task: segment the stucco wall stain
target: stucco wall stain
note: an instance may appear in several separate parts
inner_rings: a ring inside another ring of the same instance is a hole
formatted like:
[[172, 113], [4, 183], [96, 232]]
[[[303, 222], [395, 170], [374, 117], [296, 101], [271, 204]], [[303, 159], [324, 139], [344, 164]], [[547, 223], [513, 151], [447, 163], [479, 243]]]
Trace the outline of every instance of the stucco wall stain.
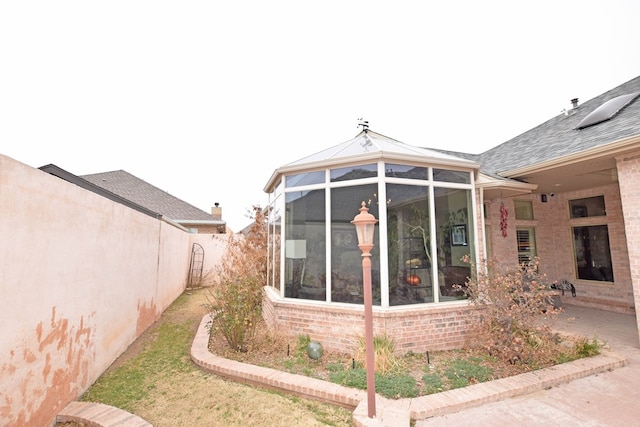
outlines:
[[[0, 369], [0, 377], [13, 374], [16, 370], [17, 369], [15, 365], [11, 363], [4, 363]], [[13, 353], [11, 357], [12, 359], [13, 357]]]
[[23, 352], [23, 357], [24, 361], [28, 363], [32, 363], [36, 361], [36, 355], [28, 349], [25, 349]]
[[42, 375], [45, 382], [46, 383], [49, 374], [52, 368], [51, 365], [51, 354], [46, 354], [45, 359], [45, 365], [42, 372]]
[[38, 335], [39, 347], [39, 351], [42, 352], [44, 348], [57, 341], [57, 351], [63, 348], [67, 342], [68, 338], [68, 319], [58, 319], [56, 322], [56, 309], [55, 305], [52, 309], [50, 324], [51, 331], [42, 339], [42, 321], [35, 330]]
[[[4, 422], [6, 420], [11, 416], [13, 405], [14, 400], [11, 395], [8, 394], [9, 390], [3, 389], [5, 390], [0, 390], [0, 422]], [[9, 351], [9, 363], [3, 363], [0, 367], [0, 378], [11, 378], [17, 370], [16, 365], [12, 362], [15, 355], [15, 351], [13, 349]]]
[[92, 328], [84, 326], [84, 315], [80, 319], [80, 323], [75, 335], [75, 343], [80, 345], [80, 340], [84, 335], [84, 344], [87, 348], [91, 344], [91, 340]]
[[[22, 377], [18, 389], [0, 399], [0, 424], [21, 426], [52, 425], [56, 415], [67, 402], [76, 398], [80, 392], [87, 387], [91, 377], [90, 372], [91, 363], [95, 360], [94, 330], [82, 315], [75, 324], [67, 318], [58, 317], [56, 307], [52, 307], [50, 322], [40, 322], [35, 326], [35, 349], [26, 348], [21, 353], [23, 361], [21, 365], [27, 365], [26, 371]], [[16, 369], [5, 363], [1, 370], [9, 372]]]
[[136, 336], [139, 336], [150, 326], [158, 319], [159, 315], [156, 304], [152, 298], [148, 305], [144, 304], [142, 306], [139, 299], [137, 306], [138, 315], [136, 329]]
[[0, 404], [0, 421], [3, 421], [9, 419], [11, 412], [13, 401], [9, 396], [2, 396], [3, 400]]

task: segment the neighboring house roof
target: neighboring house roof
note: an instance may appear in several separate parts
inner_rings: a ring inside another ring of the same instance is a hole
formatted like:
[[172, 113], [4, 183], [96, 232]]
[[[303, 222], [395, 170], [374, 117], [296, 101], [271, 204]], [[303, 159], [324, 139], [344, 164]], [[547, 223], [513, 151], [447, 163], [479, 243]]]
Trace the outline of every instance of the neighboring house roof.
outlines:
[[187, 224], [201, 224], [224, 225], [225, 221], [215, 218], [210, 214], [170, 194], [123, 170], [84, 175], [80, 177], [91, 183], [160, 214], [178, 223]]
[[124, 198], [92, 183], [77, 176], [53, 164], [49, 164], [38, 168], [44, 172], [45, 172], [92, 192], [100, 195], [115, 202], [122, 204], [147, 215], [157, 218], [163, 217], [162, 215], [145, 207]]

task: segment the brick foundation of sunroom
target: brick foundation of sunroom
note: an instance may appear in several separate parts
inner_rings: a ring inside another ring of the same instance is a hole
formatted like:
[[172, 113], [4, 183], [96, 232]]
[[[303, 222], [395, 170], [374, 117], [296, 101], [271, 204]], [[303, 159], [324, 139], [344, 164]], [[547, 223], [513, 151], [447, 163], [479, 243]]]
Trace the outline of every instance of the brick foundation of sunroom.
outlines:
[[[435, 351], [459, 348], [464, 345], [470, 326], [477, 318], [477, 308], [465, 300], [445, 303], [406, 306], [387, 309], [373, 307], [373, 323], [374, 335], [386, 335], [394, 340], [396, 353]], [[364, 310], [362, 305], [320, 303], [315, 301], [285, 299], [280, 297], [274, 288], [266, 287], [263, 305], [263, 316], [268, 327], [293, 337], [301, 335], [309, 336], [311, 340], [320, 342], [325, 349], [350, 353], [358, 347], [358, 339], [364, 336]]]

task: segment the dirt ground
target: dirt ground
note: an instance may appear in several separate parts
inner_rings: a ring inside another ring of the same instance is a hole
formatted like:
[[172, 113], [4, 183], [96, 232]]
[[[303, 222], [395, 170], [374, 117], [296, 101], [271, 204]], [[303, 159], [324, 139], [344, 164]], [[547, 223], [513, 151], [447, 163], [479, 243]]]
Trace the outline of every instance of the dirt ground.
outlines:
[[[282, 427], [295, 425], [314, 426], [352, 426], [352, 416], [350, 411], [329, 405], [280, 394], [241, 384], [235, 383], [207, 373], [194, 366], [187, 372], [178, 373], [170, 378], [156, 382], [148, 397], [136, 406], [135, 413], [157, 427], [230, 426], [265, 426]], [[192, 327], [190, 332], [194, 335], [202, 318], [206, 313], [205, 305], [208, 292], [205, 288], [185, 292], [186, 298], [172, 310], [169, 310], [116, 360], [108, 370], [113, 370], [142, 351], [144, 343], [154, 339], [158, 327], [164, 322], [189, 320]], [[73, 427], [69, 423], [64, 427]]]
[[[352, 369], [354, 358], [360, 367], [364, 365], [364, 349], [353, 354], [325, 351], [319, 360], [314, 361], [305, 356], [300, 360], [296, 353], [298, 345], [297, 337], [287, 336], [270, 331], [260, 322], [246, 352], [242, 353], [232, 351], [221, 334], [215, 334], [210, 338], [209, 349], [214, 354], [233, 360], [320, 379], [330, 382], [330, 374], [338, 365], [344, 370]], [[443, 373], [457, 361], [473, 358], [483, 360], [482, 365], [490, 370], [492, 379], [502, 378], [518, 374], [529, 370], [526, 365], [516, 365], [504, 363], [497, 358], [487, 358], [484, 351], [480, 349], [455, 350], [429, 352], [429, 356], [424, 353], [411, 353], [404, 355], [398, 355], [390, 363], [393, 367], [414, 379], [418, 390], [421, 395], [432, 393], [423, 378], [426, 372], [433, 373], [438, 372], [445, 383], [440, 391], [448, 389]], [[401, 396], [386, 396], [390, 398], [397, 398]], [[429, 371], [424, 370], [428, 365]], [[475, 380], [471, 378], [471, 385]]]
[[[314, 426], [352, 426], [352, 413], [341, 408], [232, 382], [204, 372], [188, 360], [191, 369], [186, 372], [177, 372], [168, 378], [158, 378], [147, 398], [137, 404], [133, 412], [158, 427], [169, 426], [287, 426], [295, 425]], [[161, 316], [160, 320], [153, 325], [114, 362], [107, 372], [115, 369], [144, 350], [147, 344], [156, 338], [158, 328], [165, 322], [182, 324], [187, 323], [192, 337], [207, 311], [205, 307], [209, 291], [205, 288], [189, 290]], [[210, 350], [224, 357], [292, 372], [292, 357], [288, 357], [289, 347], [294, 351], [297, 342], [291, 338], [258, 332], [253, 346], [245, 353], [231, 352], [222, 336], [213, 336], [210, 345]], [[294, 364], [294, 372], [321, 378], [327, 373], [326, 363], [351, 365], [351, 355], [326, 354], [316, 365]], [[444, 369], [451, 361], [471, 354], [450, 351], [433, 353], [429, 366]], [[496, 360], [490, 366], [496, 379], [522, 372], [522, 368], [502, 363]], [[423, 358], [413, 358], [408, 368], [421, 388], [425, 386], [422, 382], [425, 362]], [[63, 427], [75, 427], [72, 423]]]

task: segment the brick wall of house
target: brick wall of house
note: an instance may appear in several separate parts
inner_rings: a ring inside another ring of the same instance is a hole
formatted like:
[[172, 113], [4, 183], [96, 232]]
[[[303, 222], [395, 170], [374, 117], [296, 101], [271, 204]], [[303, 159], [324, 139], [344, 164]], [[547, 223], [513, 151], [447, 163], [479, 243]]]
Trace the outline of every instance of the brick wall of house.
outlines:
[[[636, 242], [635, 236], [640, 236], [640, 188], [638, 185], [638, 176], [640, 176], [640, 152], [637, 152], [617, 158], [617, 172], [623, 208], [624, 226], [627, 238], [629, 242]], [[636, 244], [627, 244], [628, 257], [627, 258], [630, 277], [635, 289], [635, 295], [634, 302], [637, 307], [640, 302], [640, 247]], [[640, 329], [640, 319], [638, 325]]]
[[[468, 303], [457, 303], [425, 307], [410, 306], [402, 309], [379, 310], [374, 307], [374, 335], [386, 334], [394, 339], [396, 351], [401, 354], [409, 351], [420, 352], [459, 348], [463, 345], [469, 328], [477, 309]], [[364, 314], [361, 305], [348, 306], [343, 304], [326, 304], [309, 301], [286, 300], [280, 299], [273, 287], [266, 287], [263, 305], [263, 315], [268, 325], [293, 337], [300, 335], [307, 335], [313, 340], [320, 342], [327, 349], [351, 352], [357, 347], [358, 337], [364, 336]]]
[[[517, 227], [531, 227], [535, 228], [537, 255], [540, 260], [540, 270], [550, 281], [566, 279], [575, 285], [578, 295], [574, 298], [567, 294], [563, 298], [564, 303], [605, 309], [622, 312], [634, 312], [633, 293], [619, 187], [616, 182], [610, 185], [571, 192], [558, 192], [553, 197], [547, 194], [547, 202], [542, 202], [540, 193], [489, 201], [489, 217], [486, 221], [491, 234], [488, 238], [492, 245], [491, 250], [492, 257], [496, 258], [502, 268], [513, 268], [517, 262], [517, 247], [515, 233]], [[577, 279], [572, 226], [604, 225], [608, 228], [615, 283]], [[569, 200], [597, 196], [605, 197], [606, 216], [571, 219], [569, 213]], [[516, 220], [514, 212], [514, 200], [532, 200], [534, 220]], [[500, 206], [503, 202], [508, 212], [507, 238], [503, 238], [500, 232]]]
[[195, 225], [183, 224], [185, 228], [192, 229], [190, 228], [195, 228], [199, 234], [222, 234], [226, 233], [226, 229], [224, 226], [212, 225], [207, 225], [197, 224]]
[[[510, 199], [498, 199], [494, 200], [485, 201], [486, 214], [485, 225], [487, 245], [490, 245], [487, 249], [491, 259], [495, 259], [500, 267], [510, 267], [517, 264], [517, 248], [515, 244], [515, 225], [513, 211], [513, 201]], [[500, 220], [501, 216], [500, 207], [503, 203], [508, 212], [507, 223], [507, 237], [503, 237], [500, 226]]]

